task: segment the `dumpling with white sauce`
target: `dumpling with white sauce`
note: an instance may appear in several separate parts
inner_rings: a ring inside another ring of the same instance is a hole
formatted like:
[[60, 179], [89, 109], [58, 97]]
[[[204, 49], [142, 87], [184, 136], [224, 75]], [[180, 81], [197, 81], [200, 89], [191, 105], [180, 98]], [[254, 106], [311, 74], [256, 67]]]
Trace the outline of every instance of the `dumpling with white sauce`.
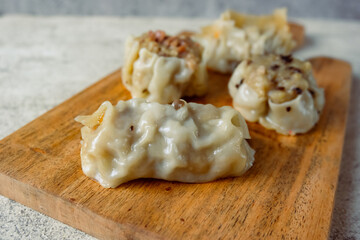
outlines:
[[240, 113], [228, 106], [218, 108], [210, 104], [204, 105], [177, 100], [172, 105], [147, 102], [143, 99], [133, 99], [126, 101], [119, 101], [115, 107], [109, 102], [104, 102], [93, 115], [79, 116], [75, 120], [85, 125], [81, 130], [82, 137], [81, 158], [83, 172], [89, 177], [96, 180], [104, 187], [114, 187], [131, 180], [141, 178], [153, 178], [191, 183], [206, 182], [221, 178], [240, 175], [247, 171], [252, 165], [254, 160], [254, 151], [249, 145], [247, 141], [250, 137], [246, 123]]
[[203, 48], [188, 36], [184, 35], [169, 36], [164, 32], [159, 30], [154, 32], [150, 31], [138, 37], [129, 37], [126, 42], [125, 51], [125, 63], [122, 72], [122, 79], [124, 84], [131, 94], [133, 98], [144, 98], [152, 102], [169, 103], [184, 96], [200, 96], [205, 94], [207, 90], [207, 73], [205, 63], [202, 58]]
[[272, 15], [263, 16], [245, 15], [229, 10], [223, 13], [220, 18], [212, 24], [203, 28], [200, 34], [195, 35], [194, 39], [204, 46], [204, 58], [209, 69], [223, 73], [232, 73], [234, 69], [241, 61], [254, 55], [262, 55], [267, 53], [280, 54], [288, 54], [292, 52], [296, 44], [292, 37], [288, 24], [287, 19], [286, 9], [276, 9]]
[[258, 122], [266, 128], [275, 130], [279, 133], [287, 135], [293, 135], [309, 131], [317, 122], [325, 102], [324, 93], [323, 89], [319, 88], [313, 76], [311, 62], [303, 61], [294, 58], [290, 55], [271, 55], [255, 56], [241, 62], [235, 70], [228, 84], [229, 92], [233, 99], [233, 105], [242, 115], [247, 121], [254, 122]]

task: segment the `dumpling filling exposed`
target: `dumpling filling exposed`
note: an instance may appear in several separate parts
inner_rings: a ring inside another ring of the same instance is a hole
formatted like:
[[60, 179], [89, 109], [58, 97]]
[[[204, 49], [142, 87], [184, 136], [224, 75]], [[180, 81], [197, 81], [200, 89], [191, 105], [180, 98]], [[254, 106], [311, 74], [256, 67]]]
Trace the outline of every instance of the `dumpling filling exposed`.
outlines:
[[312, 73], [312, 68], [310, 62], [305, 62], [294, 58], [290, 55], [267, 55], [263, 56], [255, 56], [241, 62], [234, 72], [228, 85], [229, 90], [233, 100], [233, 105], [243, 116], [247, 120], [253, 122], [258, 122], [267, 128], [276, 130], [277, 132], [288, 135], [292, 135], [309, 131], [316, 123], [323, 108], [325, 100], [324, 95], [324, 91], [318, 87]]
[[225, 177], [241, 175], [252, 166], [254, 159], [254, 151], [245, 140], [250, 138], [246, 123], [242, 116], [234, 109], [227, 106], [219, 108], [209, 104], [205, 105], [193, 103], [187, 103], [182, 100], [178, 100], [171, 105], [147, 102], [143, 99], [133, 99], [126, 101], [119, 101], [115, 107], [109, 102], [104, 102], [95, 113], [88, 116], [80, 116], [75, 119], [85, 126], [81, 129], [82, 139], [81, 158], [83, 171], [87, 176], [96, 180], [104, 187], [116, 187], [125, 182], [139, 178], [154, 178], [185, 182], [205, 182]]
[[122, 79], [124, 84], [131, 93], [133, 98], [144, 98], [152, 102], [169, 103], [184, 96], [200, 96], [206, 93], [207, 87], [207, 73], [205, 64], [202, 58], [203, 48], [197, 43], [191, 40], [189, 36], [182, 35], [172, 36], [167, 35], [162, 31], [151, 31], [135, 38], [131, 37], [126, 41], [125, 56], [125, 63], [122, 72]]
[[219, 19], [212, 24], [203, 28], [201, 33], [195, 36], [194, 39], [202, 44], [205, 49], [204, 58], [209, 69], [223, 73], [232, 73], [239, 62], [254, 55], [261, 55], [269, 53], [278, 54], [290, 54], [295, 47], [295, 43], [290, 32], [286, 15], [286, 9], [279, 9], [274, 11], [273, 15], [263, 16], [244, 15], [231, 11], [224, 12]]

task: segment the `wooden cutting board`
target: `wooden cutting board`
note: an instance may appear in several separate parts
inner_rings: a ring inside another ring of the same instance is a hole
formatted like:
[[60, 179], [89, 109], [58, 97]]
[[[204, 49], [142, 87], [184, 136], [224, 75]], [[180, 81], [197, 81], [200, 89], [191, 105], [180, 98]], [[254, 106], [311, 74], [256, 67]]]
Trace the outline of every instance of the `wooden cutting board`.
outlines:
[[[202, 184], [188, 184], [147, 179], [136, 180], [122, 185], [115, 189], [106, 189], [88, 178], [82, 172], [80, 162], [80, 125], [73, 120], [78, 114], [90, 114], [106, 99], [115, 104], [119, 99], [129, 99], [130, 95], [121, 84], [121, 75], [119, 70], [63, 103], [2, 140], [0, 144], [0, 194], [99, 238], [114, 239], [293, 239], [326, 239], [328, 234], [341, 157], [349, 99], [349, 93], [351, 82], [351, 66], [343, 61], [322, 57], [312, 59], [315, 76], [320, 86], [325, 88], [326, 104], [320, 120], [314, 129], [306, 134], [294, 137], [280, 135], [257, 124], [249, 124], [251, 137], [250, 144], [256, 151], [254, 166], [242, 177], [230, 178]], [[226, 87], [229, 76], [211, 73], [210, 92], [207, 97], [186, 99], [202, 103], [212, 103], [217, 106], [231, 105], [231, 100]]]

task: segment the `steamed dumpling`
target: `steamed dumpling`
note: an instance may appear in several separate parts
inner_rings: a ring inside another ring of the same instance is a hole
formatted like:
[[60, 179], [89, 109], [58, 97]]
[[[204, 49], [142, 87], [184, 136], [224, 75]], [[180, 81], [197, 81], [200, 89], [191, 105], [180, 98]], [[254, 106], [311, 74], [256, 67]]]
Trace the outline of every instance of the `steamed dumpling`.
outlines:
[[136, 38], [132, 37], [128, 38], [125, 49], [125, 63], [122, 72], [122, 79], [125, 86], [130, 91], [133, 98], [144, 98], [152, 102], [169, 103], [184, 96], [200, 96], [206, 93], [207, 87], [207, 75], [206, 66], [202, 57], [203, 48], [197, 43], [191, 40], [189, 36], [182, 35], [172, 36], [167, 35], [162, 31], [154, 32], [150, 31]]
[[324, 93], [323, 89], [318, 87], [312, 73], [312, 68], [310, 62], [302, 61], [294, 58], [290, 55], [266, 55], [264, 56], [255, 56], [243, 61], [235, 70], [228, 84], [229, 92], [233, 99], [233, 105], [243, 116], [247, 121], [254, 122], [258, 122], [267, 128], [276, 130], [279, 133], [290, 135], [307, 132], [315, 125], [319, 118], [325, 102]]
[[287, 22], [286, 9], [276, 9], [272, 15], [264, 16], [243, 15], [230, 10], [223, 13], [220, 18], [212, 24], [203, 28], [201, 33], [196, 35], [194, 39], [202, 44], [204, 48], [204, 58], [209, 69], [223, 73], [232, 73], [239, 62], [254, 55], [262, 55], [267, 53], [282, 54], [287, 54], [291, 53], [295, 46], [295, 42], [293, 39]]
[[83, 172], [89, 177], [94, 179], [105, 187], [116, 187], [125, 182], [139, 178], [155, 178], [173, 181], [188, 182], [206, 182], [225, 177], [241, 175], [252, 166], [254, 159], [254, 151], [249, 145], [246, 139], [250, 139], [249, 132], [245, 121], [239, 112], [228, 106], [218, 108], [209, 104], [205, 105], [193, 103], [188, 103], [182, 100], [178, 100], [171, 105], [147, 102], [143, 99], [132, 99], [127, 101], [119, 101], [115, 107], [109, 102], [105, 102], [92, 115], [76, 117], [76, 120], [85, 126], [81, 129], [82, 138], [81, 159]]

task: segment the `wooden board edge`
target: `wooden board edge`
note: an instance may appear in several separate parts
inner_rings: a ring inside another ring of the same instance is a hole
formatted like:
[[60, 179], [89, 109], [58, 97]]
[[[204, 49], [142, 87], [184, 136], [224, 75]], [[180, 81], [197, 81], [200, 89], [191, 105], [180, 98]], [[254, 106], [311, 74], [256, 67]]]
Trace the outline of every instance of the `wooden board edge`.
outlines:
[[312, 60], [320, 60], [321, 62], [330, 61], [336, 61], [340, 63], [345, 66], [348, 70], [349, 76], [346, 77], [347, 81], [346, 83], [346, 87], [345, 91], [347, 92], [345, 101], [347, 103], [346, 106], [344, 120], [344, 128], [341, 135], [339, 140], [342, 144], [339, 159], [339, 166], [336, 172], [336, 179], [333, 192], [332, 191], [331, 200], [332, 209], [331, 214], [327, 222], [327, 227], [326, 238], [324, 239], [329, 239], [330, 235], [331, 225], [334, 213], [335, 199], [338, 186], [339, 179], [340, 173], [340, 168], [342, 161], [345, 141], [346, 133], [346, 131], [348, 124], [350, 104], [351, 94], [351, 87], [353, 83], [353, 68], [350, 62], [340, 59], [333, 57], [323, 55], [319, 55], [321, 56], [312, 57], [306, 60], [312, 62]]

